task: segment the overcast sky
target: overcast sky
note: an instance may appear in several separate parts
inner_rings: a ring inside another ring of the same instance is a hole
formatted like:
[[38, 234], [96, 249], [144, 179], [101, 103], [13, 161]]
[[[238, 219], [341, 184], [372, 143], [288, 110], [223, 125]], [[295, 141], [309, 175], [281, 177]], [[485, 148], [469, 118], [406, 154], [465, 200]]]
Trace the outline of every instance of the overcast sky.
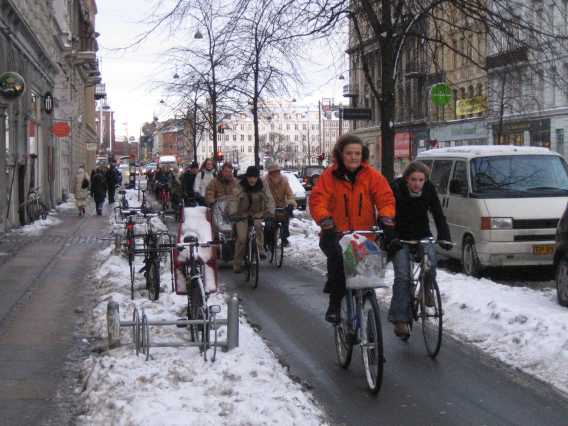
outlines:
[[[97, 5], [98, 10], [96, 29], [99, 34], [99, 55], [103, 81], [106, 85], [108, 103], [115, 112], [116, 132], [117, 137], [128, 136], [138, 137], [142, 123], [151, 121], [154, 114], [161, 119], [168, 118], [168, 109], [158, 102], [165, 96], [158, 87], [157, 81], [168, 81], [172, 76], [171, 68], [166, 67], [163, 54], [166, 49], [173, 46], [172, 36], [165, 31], [158, 32], [138, 47], [125, 50], [115, 50], [130, 44], [138, 35], [148, 29], [148, 24], [144, 22], [152, 8], [154, 0], [98, 0]], [[303, 105], [311, 104], [316, 106], [318, 100], [324, 97], [335, 98], [335, 102], [347, 104], [347, 98], [341, 98], [341, 88], [347, 81], [336, 78], [342, 73], [346, 75], [347, 61], [344, 53], [345, 47], [336, 42], [336, 47], [331, 47], [327, 44], [319, 43], [307, 48], [307, 52], [316, 52], [307, 63], [301, 65], [305, 79], [304, 85], [291, 95]]]

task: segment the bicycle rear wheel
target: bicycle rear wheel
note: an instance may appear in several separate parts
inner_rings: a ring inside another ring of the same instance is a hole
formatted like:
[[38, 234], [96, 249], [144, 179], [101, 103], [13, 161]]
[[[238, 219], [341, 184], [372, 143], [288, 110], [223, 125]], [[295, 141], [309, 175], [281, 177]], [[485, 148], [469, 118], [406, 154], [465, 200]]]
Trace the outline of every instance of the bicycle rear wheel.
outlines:
[[251, 287], [255, 290], [258, 286], [259, 274], [259, 263], [260, 263], [258, 250], [256, 240], [252, 245], [250, 252], [249, 266]]
[[[425, 274], [423, 278], [422, 287], [422, 291], [420, 295], [420, 317], [422, 324], [422, 329], [424, 341], [427, 353], [432, 358], [436, 357], [441, 347], [443, 328], [443, 316], [441, 298], [438, 286], [435, 280], [433, 280], [430, 274]], [[430, 301], [432, 306], [427, 306], [426, 303], [427, 298], [426, 291], [431, 291]]]
[[350, 325], [350, 316], [348, 313], [348, 305], [350, 296], [346, 295], [341, 302], [341, 322], [335, 325], [335, 342], [337, 359], [340, 366], [345, 369], [349, 367], [351, 361], [353, 348], [353, 339], [352, 335], [353, 331]]
[[361, 346], [362, 356], [366, 379], [369, 390], [374, 394], [378, 393], [381, 387], [383, 377], [384, 355], [382, 332], [379, 309], [374, 292], [370, 290], [365, 297], [363, 302], [362, 313], [363, 318], [362, 325], [362, 339]]
[[146, 285], [148, 290], [148, 294], [149, 300], [154, 301], [159, 300], [160, 286], [160, 263], [159, 258], [156, 253], [156, 255], [150, 258], [148, 262], [146, 273]]

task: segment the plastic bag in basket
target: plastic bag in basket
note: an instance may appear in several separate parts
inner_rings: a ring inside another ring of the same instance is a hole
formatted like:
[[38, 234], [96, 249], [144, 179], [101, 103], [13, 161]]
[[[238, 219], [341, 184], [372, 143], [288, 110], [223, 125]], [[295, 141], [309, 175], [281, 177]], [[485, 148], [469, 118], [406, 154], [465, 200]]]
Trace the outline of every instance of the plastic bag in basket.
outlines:
[[232, 225], [226, 212], [226, 208], [228, 200], [224, 199], [220, 199], [214, 204], [212, 208], [213, 212], [213, 222], [217, 229], [223, 232], [227, 232], [232, 230]]
[[379, 287], [384, 285], [385, 277], [386, 255], [382, 252], [377, 243], [368, 239], [361, 235], [355, 233], [343, 236], [339, 243], [342, 249], [342, 251], [347, 288], [372, 288]]

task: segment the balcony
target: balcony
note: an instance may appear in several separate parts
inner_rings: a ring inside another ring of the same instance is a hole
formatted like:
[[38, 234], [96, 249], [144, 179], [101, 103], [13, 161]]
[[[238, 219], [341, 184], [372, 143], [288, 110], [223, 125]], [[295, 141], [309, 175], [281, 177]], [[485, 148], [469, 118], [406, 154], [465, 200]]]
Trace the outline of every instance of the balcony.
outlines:
[[343, 96], [346, 97], [357, 97], [358, 95], [358, 91], [356, 87], [356, 86], [349, 84], [343, 86]]
[[487, 68], [492, 69], [502, 67], [508, 65], [513, 65], [522, 62], [526, 62], [528, 59], [528, 48], [525, 46], [522, 47], [514, 48], [488, 56], [487, 59]]

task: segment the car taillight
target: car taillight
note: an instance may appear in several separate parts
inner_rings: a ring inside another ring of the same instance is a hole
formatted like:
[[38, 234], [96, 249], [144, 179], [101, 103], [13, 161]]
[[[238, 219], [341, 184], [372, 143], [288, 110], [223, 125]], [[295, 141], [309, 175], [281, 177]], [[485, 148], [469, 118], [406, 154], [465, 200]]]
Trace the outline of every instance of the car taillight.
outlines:
[[481, 230], [490, 230], [491, 228], [491, 218], [489, 217], [481, 217]]

